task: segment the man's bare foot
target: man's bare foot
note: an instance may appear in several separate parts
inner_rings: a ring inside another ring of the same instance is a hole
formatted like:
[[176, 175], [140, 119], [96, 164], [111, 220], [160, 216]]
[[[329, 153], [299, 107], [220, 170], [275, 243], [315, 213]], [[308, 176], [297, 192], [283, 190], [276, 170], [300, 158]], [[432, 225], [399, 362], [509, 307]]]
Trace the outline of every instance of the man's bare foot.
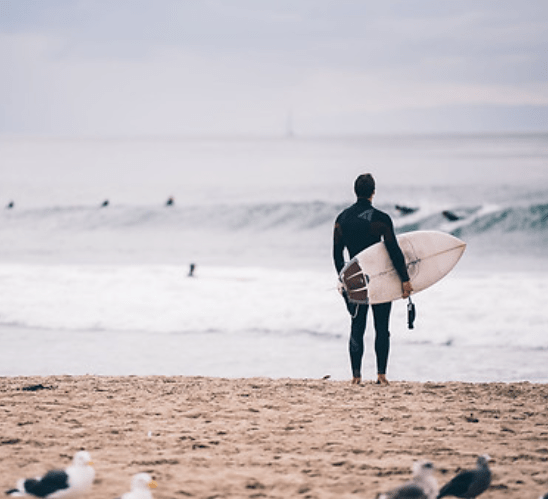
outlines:
[[357, 385], [361, 384], [361, 377], [359, 376], [357, 377], [353, 377], [352, 381], [352, 385]]
[[389, 385], [389, 383], [387, 379], [385, 374], [378, 374], [377, 384], [387, 386]]

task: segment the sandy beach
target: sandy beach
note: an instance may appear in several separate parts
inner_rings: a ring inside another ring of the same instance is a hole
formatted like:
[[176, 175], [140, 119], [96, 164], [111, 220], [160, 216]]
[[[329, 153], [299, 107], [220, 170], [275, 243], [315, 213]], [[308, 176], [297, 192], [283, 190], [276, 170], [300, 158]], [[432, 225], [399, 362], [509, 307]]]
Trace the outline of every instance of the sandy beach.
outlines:
[[430, 459], [436, 466], [435, 476], [441, 486], [459, 470], [473, 466], [478, 454], [488, 453], [492, 458], [493, 482], [483, 498], [513, 497], [536, 499], [548, 491], [548, 385], [525, 383], [500, 384], [434, 383], [393, 382], [388, 388], [367, 382], [357, 387], [343, 381], [257, 378], [235, 379], [192, 377], [142, 377], [54, 376], [0, 378], [0, 408], [2, 425], [0, 435], [0, 479], [5, 490], [14, 486], [18, 477], [38, 475], [51, 468], [67, 466], [76, 450], [85, 449], [91, 453], [97, 475], [89, 498], [113, 498], [128, 490], [131, 475], [146, 470], [159, 482], [154, 498], [334, 498], [357, 497], [370, 498], [410, 479], [410, 467], [416, 459]]

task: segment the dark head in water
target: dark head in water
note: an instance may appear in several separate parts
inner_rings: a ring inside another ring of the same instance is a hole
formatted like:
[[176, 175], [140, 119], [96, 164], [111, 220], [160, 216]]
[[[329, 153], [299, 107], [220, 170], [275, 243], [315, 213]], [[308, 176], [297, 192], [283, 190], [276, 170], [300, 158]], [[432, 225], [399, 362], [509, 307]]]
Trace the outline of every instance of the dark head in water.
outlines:
[[400, 212], [401, 215], [406, 215], [411, 214], [417, 211], [419, 209], [417, 208], [409, 207], [401, 205], [395, 205], [395, 209]]
[[462, 218], [450, 211], [446, 210], [447, 211], [443, 211], [442, 214], [447, 220], [452, 221], [456, 221]]

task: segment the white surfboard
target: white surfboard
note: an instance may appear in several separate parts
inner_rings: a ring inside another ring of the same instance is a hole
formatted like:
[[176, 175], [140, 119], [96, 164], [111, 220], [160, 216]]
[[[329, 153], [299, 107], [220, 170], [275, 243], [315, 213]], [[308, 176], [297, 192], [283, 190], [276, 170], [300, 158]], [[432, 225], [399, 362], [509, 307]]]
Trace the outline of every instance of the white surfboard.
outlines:
[[[414, 231], [397, 236], [398, 242], [404, 255], [414, 294], [425, 289], [438, 281], [450, 272], [459, 260], [465, 250], [466, 244], [461, 240], [449, 234], [437, 231]], [[372, 304], [388, 302], [401, 298], [402, 292], [401, 281], [393, 265], [384, 243], [380, 242], [368, 248], [361, 252], [348, 262], [342, 270], [339, 277], [343, 288], [346, 292], [350, 301], [357, 303], [368, 303]]]

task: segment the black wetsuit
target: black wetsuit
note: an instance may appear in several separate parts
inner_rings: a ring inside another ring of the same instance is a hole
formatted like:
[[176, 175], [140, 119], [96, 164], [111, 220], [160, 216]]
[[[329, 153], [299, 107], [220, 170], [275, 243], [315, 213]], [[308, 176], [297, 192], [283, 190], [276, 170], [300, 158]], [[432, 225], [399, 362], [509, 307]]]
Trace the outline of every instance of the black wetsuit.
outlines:
[[[345, 264], [344, 255], [345, 247], [351, 258], [368, 247], [383, 240], [395, 268], [402, 282], [409, 280], [404, 257], [396, 239], [391, 218], [385, 213], [373, 207], [368, 199], [359, 198], [357, 202], [339, 214], [335, 223], [333, 249], [333, 258], [336, 269], [339, 274]], [[368, 305], [357, 305], [348, 301], [345, 296], [347, 308], [352, 317], [352, 323], [349, 347], [352, 371], [354, 377], [361, 377], [361, 366], [364, 350], [364, 336], [366, 325]], [[377, 363], [377, 372], [385, 375], [390, 345], [389, 321], [391, 309], [391, 302], [372, 305], [376, 335], [375, 340], [375, 348]]]

